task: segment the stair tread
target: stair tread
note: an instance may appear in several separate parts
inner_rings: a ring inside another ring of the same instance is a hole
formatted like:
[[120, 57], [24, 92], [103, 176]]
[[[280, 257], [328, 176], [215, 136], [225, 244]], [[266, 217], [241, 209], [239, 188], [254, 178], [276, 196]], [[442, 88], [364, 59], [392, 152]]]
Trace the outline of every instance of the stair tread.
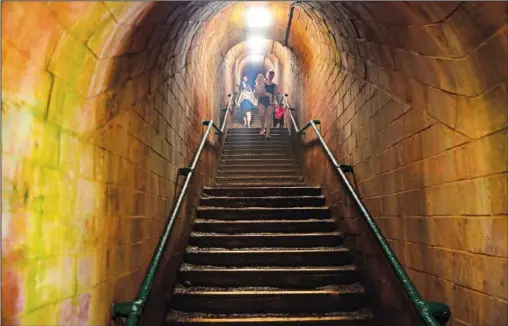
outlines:
[[244, 200], [261, 199], [265, 200], [270, 199], [310, 199], [308, 198], [315, 199], [325, 199], [324, 195], [310, 196], [263, 196], [243, 197], [221, 196], [208, 196], [208, 194], [205, 198], [203, 195], [202, 199], [219, 199], [240, 200]]
[[312, 247], [308, 248], [304, 247], [271, 247], [239, 248], [220, 248], [206, 247], [188, 246], [186, 249], [186, 253], [214, 253], [218, 254], [225, 253], [246, 254], [245, 255], [262, 253], [279, 254], [301, 253], [324, 252], [349, 252], [349, 249], [343, 246], [329, 247]]
[[225, 322], [233, 324], [237, 323], [248, 322], [277, 323], [282, 322], [286, 323], [297, 322], [303, 322], [307, 321], [311, 322], [317, 319], [320, 321], [338, 321], [355, 319], [353, 320], [369, 320], [373, 318], [373, 314], [371, 310], [367, 308], [363, 308], [358, 310], [349, 312], [333, 312], [313, 314], [311, 313], [296, 314], [292, 313], [284, 314], [251, 313], [237, 314], [221, 314], [199, 313], [190, 313], [173, 310], [168, 314], [167, 319], [174, 320], [187, 319], [187, 322], [202, 322], [204, 323]]
[[234, 210], [243, 211], [257, 210], [268, 211], [274, 211], [297, 210], [327, 210], [330, 208], [326, 206], [318, 206], [314, 207], [310, 206], [298, 207], [260, 207], [256, 206], [242, 207], [232, 207], [212, 206], [199, 206], [197, 209], [202, 211], [211, 210], [236, 211]]
[[212, 237], [239, 237], [237, 238], [244, 237], [300, 237], [333, 236], [340, 236], [344, 233], [336, 232], [324, 232], [302, 233], [291, 233], [269, 232], [247, 233], [238, 233], [232, 234], [212, 232], [192, 232], [191, 235], [193, 237], [203, 237], [207, 236]]
[[352, 284], [336, 285], [330, 285], [321, 287], [314, 289], [292, 289], [272, 287], [223, 287], [193, 286], [187, 287], [179, 283], [175, 288], [175, 294], [187, 294], [236, 296], [247, 295], [299, 295], [304, 294], [308, 295], [319, 294], [325, 294], [338, 295], [346, 293], [364, 293], [364, 288], [357, 282]]
[[244, 224], [242, 223], [251, 224], [255, 223], [264, 224], [272, 224], [288, 223], [286, 224], [315, 223], [317, 222], [322, 223], [332, 223], [336, 222], [332, 219], [298, 219], [290, 220], [292, 219], [284, 220], [238, 220], [230, 221], [232, 220], [209, 219], [196, 219], [194, 223], [225, 224]]
[[[287, 186], [271, 186], [269, 187], [263, 187], [267, 190], [273, 189], [275, 190], [279, 190], [290, 189], [288, 190], [303, 189], [320, 190], [321, 188], [322, 187], [304, 186], [293, 187]], [[220, 189], [221, 191], [229, 189], [227, 188], [205, 187], [202, 188], [205, 190], [209, 190]], [[231, 190], [235, 190], [236, 191], [241, 190], [243, 191], [252, 189], [250, 187], [246, 187], [244, 188], [231, 188]], [[257, 191], [260, 188], [256, 188]]]
[[355, 271], [357, 270], [356, 265], [349, 264], [332, 266], [314, 266], [310, 265], [290, 266], [236, 266], [210, 265], [192, 264], [184, 262], [180, 267], [180, 271], [209, 271], [232, 272], [283, 272], [287, 273], [292, 272], [304, 273], [311, 272], [332, 272]]
[[[248, 182], [238, 182], [234, 183], [228, 182], [217, 182], [215, 183], [219, 185], [223, 185], [226, 187], [238, 186], [239, 187], [253, 187], [251, 188], [258, 187], [262, 188], [260, 187], [272, 186], [274, 182], [261, 182], [261, 181], [256, 183]], [[289, 185], [302, 186], [306, 184], [302, 181], [303, 182], [297, 182], [293, 181], [291, 182], [281, 183], [280, 185]]]

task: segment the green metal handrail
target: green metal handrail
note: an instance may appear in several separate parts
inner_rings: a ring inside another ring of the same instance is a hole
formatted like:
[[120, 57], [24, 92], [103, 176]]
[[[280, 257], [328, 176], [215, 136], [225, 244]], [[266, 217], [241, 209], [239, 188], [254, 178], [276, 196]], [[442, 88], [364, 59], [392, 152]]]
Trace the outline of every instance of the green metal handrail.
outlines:
[[307, 128], [312, 127], [332, 164], [338, 174], [340, 179], [348, 194], [354, 203], [372, 231], [376, 240], [389, 262], [393, 270], [400, 281], [405, 291], [419, 315], [419, 316], [426, 326], [444, 326], [450, 318], [451, 314], [449, 306], [443, 303], [427, 301], [423, 300], [418, 291], [407, 274], [387, 242], [381, 231], [346, 176], [345, 172], [352, 172], [352, 166], [339, 164], [336, 160], [317, 127], [320, 122], [319, 120], [310, 120], [303, 128], [299, 129], [292, 113], [292, 109], [287, 100], [287, 94], [285, 94], [284, 99], [297, 135], [302, 135]]
[[226, 127], [226, 123], [229, 107], [236, 92], [229, 95], [229, 102], [220, 128], [211, 120], [207, 120], [203, 121], [203, 125], [207, 126], [192, 162], [190, 166], [186, 168], [180, 168], [177, 173], [186, 177], [177, 199], [172, 209], [163, 231], [151, 260], [144, 278], [137, 295], [135, 301], [116, 303], [112, 305], [112, 313], [113, 317], [122, 317], [127, 318], [126, 326], [136, 326], [139, 321], [146, 303], [165, 249], [168, 241], [175, 221], [178, 215], [191, 180], [208, 137], [212, 129], [215, 129], [217, 135], [223, 135]]

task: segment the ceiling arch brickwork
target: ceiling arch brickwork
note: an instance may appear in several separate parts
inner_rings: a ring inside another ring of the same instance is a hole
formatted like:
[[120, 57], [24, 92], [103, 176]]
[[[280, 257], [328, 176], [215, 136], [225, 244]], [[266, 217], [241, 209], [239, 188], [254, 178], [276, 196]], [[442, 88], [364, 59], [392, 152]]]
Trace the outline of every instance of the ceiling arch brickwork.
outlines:
[[[201, 120], [218, 118], [242, 71], [246, 58], [244, 17], [246, 2], [2, 2], [2, 296], [2, 325], [106, 324], [111, 303], [133, 298], [173, 200], [178, 168], [188, 165], [201, 137]], [[450, 303], [455, 325], [506, 325], [507, 290], [508, 138], [508, 4], [504, 2], [308, 2], [295, 5], [288, 47], [284, 46], [290, 2], [259, 2], [273, 14], [273, 25], [267, 37], [275, 42], [268, 56], [278, 71], [279, 84], [297, 110], [300, 123], [319, 118], [324, 137], [339, 160], [354, 167], [361, 195], [424, 298]], [[337, 204], [345, 200], [320, 148], [307, 149], [304, 164], [310, 182], [324, 185], [327, 197]], [[154, 299], [169, 287], [176, 268], [187, 231], [193, 202], [190, 198], [176, 224], [177, 234], [168, 249]], [[201, 161], [193, 192], [214, 180], [216, 155], [213, 138]], [[341, 228], [347, 231], [349, 244], [362, 250], [369, 245], [358, 232], [361, 222], [354, 216], [341, 220]], [[350, 216], [337, 205], [333, 207], [337, 216]], [[380, 258], [374, 255], [366, 263], [376, 266]], [[388, 296], [391, 287], [379, 287]]]

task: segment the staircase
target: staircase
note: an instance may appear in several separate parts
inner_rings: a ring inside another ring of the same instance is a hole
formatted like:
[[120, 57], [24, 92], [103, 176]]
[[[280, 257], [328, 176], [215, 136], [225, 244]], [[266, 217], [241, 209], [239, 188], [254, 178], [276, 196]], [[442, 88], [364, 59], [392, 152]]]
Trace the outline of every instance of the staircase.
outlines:
[[271, 140], [265, 140], [259, 133], [259, 128], [231, 128], [228, 133], [216, 181], [216, 187], [204, 189], [193, 230], [166, 318], [166, 325], [317, 325], [374, 326], [372, 313], [366, 307], [366, 296], [359, 280], [359, 274], [352, 262], [352, 257], [348, 249], [341, 245], [342, 239], [319, 188], [306, 186], [289, 137], [286, 129], [273, 129]]

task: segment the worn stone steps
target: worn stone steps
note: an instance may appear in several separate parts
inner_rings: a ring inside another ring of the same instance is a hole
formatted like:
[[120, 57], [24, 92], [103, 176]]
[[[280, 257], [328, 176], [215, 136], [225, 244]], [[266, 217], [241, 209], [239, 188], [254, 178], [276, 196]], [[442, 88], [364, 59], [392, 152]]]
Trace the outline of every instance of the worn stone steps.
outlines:
[[211, 313], [328, 313], [338, 311], [356, 311], [365, 305], [365, 297], [363, 288], [358, 284], [337, 286], [319, 289], [289, 289], [248, 287], [248, 288], [186, 287], [179, 285], [175, 289], [171, 304], [175, 310]]
[[[285, 134], [271, 132], [271, 137], [268, 141], [264, 135], [259, 134], [259, 131], [247, 134], [227, 134], [225, 141], [226, 142], [230, 143], [250, 141], [274, 143], [284, 141], [291, 141], [291, 136], [287, 133], [283, 133]], [[245, 128], [250, 130], [253, 128]]]
[[229, 208], [236, 207], [273, 207], [277, 208], [288, 207], [299, 207], [303, 206], [314, 207], [321, 207], [325, 205], [325, 198], [322, 196], [291, 196], [243, 197], [231, 197], [227, 196], [219, 197], [209, 197], [201, 199], [200, 204], [202, 206], [229, 207]]
[[301, 173], [301, 171], [296, 163], [292, 164], [282, 163], [272, 163], [268, 165], [264, 166], [249, 164], [246, 162], [243, 164], [220, 164], [218, 173], [219, 172], [256, 171], [270, 171], [274, 170], [281, 171], [287, 171], [296, 170]]
[[221, 188], [203, 187], [203, 193], [208, 196], [227, 196], [234, 197], [236, 196], [243, 197], [276, 196], [317, 196], [321, 195], [321, 187], [311, 187], [307, 186], [301, 187], [273, 187], [247, 188], [226, 188], [228, 187]]
[[234, 182], [220, 183], [216, 183], [217, 188], [218, 187], [225, 187], [229, 188], [236, 187], [242, 188], [249, 187], [259, 187], [261, 188], [268, 187], [276, 185], [283, 187], [292, 186], [305, 186], [305, 182], [301, 181], [298, 182], [294, 181], [276, 181], [278, 182], [270, 181], [247, 182], [241, 181], [236, 181]]
[[231, 157], [227, 158], [223, 157], [220, 162], [220, 169], [226, 166], [234, 165], [238, 165], [249, 166], [252, 168], [257, 167], [263, 169], [268, 169], [274, 166], [282, 165], [286, 165], [299, 166], [294, 156], [288, 157], [287, 156], [274, 159], [272, 158], [264, 158], [257, 156], [247, 157], [242, 156], [238, 157]]
[[308, 218], [330, 218], [331, 214], [329, 208], [324, 206], [320, 207], [310, 207], [306, 206], [302, 207], [222, 207], [200, 206], [197, 209], [196, 214], [198, 218], [227, 219], [233, 220], [234, 219], [285, 219]]
[[261, 233], [276, 232], [296, 233], [319, 232], [334, 232], [336, 229], [336, 225], [334, 219], [311, 219], [289, 220], [233, 220], [195, 219], [194, 230], [201, 232], [219, 232], [223, 234], [233, 234], [249, 232], [252, 233], [257, 232]]
[[[229, 129], [227, 133], [228, 136], [233, 135], [259, 135], [261, 128], [259, 127], [252, 127], [250, 128], [239, 128]], [[286, 128], [271, 128], [271, 132], [269, 132], [273, 135], [282, 135], [287, 136], [288, 134], [288, 129]]]
[[266, 140], [247, 139], [249, 138], [244, 139], [240, 139], [232, 140], [227, 138], [224, 144], [227, 147], [231, 146], [234, 147], [243, 147], [258, 146], [277, 145], [292, 146], [291, 138], [287, 137], [280, 137], [276, 138], [272, 138], [267, 145]]
[[224, 153], [222, 156], [222, 160], [228, 161], [226, 160], [241, 159], [253, 159], [251, 158], [260, 159], [276, 160], [285, 159], [291, 159], [295, 160], [295, 157], [293, 153], [287, 153], [269, 152], [266, 152], [262, 153], [245, 153], [239, 154], [231, 153]]
[[348, 249], [344, 247], [302, 248], [264, 248], [260, 247], [253, 250], [250, 248], [235, 248], [231, 249], [223, 248], [212, 248], [188, 247], [185, 253], [185, 262], [192, 264], [212, 265], [221, 266], [293, 266], [298, 265], [321, 266], [325, 266], [332, 262], [339, 264], [347, 264], [351, 263], [352, 257]]
[[354, 265], [330, 266], [307, 266], [303, 265], [293, 266], [257, 266], [253, 267], [239, 266], [233, 266], [195, 265], [186, 263], [181, 266], [178, 278], [178, 282], [198, 286], [207, 286], [230, 287], [244, 286], [253, 287], [272, 287], [302, 289], [312, 289], [333, 284], [351, 284], [360, 280], [360, 274]]
[[353, 312], [336, 312], [328, 314], [315, 314], [311, 313], [307, 314], [220, 314], [211, 314], [189, 313], [174, 311], [170, 311], [165, 321], [170, 325], [200, 325], [229, 326], [233, 325], [252, 326], [291, 325], [304, 325], [308, 326], [312, 325], [327, 326], [375, 326], [372, 320], [373, 316], [372, 311], [364, 309]]
[[297, 177], [301, 176], [301, 171], [295, 169], [277, 170], [237, 170], [223, 169], [217, 172], [217, 177], [254, 177], [258, 176], [262, 177], [277, 176], [283, 175], [284, 176], [290, 176]]
[[269, 175], [261, 175], [257, 176], [228, 176], [224, 177], [218, 176], [216, 178], [216, 184], [241, 183], [276, 183], [283, 182], [287, 183], [288, 182], [303, 183], [304, 180], [302, 176], [293, 176], [277, 175], [273, 176]]
[[286, 151], [288, 150], [293, 151], [293, 147], [291, 143], [283, 143], [279, 141], [274, 142], [268, 141], [263, 141], [267, 144], [255, 144], [233, 145], [225, 144], [224, 151], [263, 151], [269, 153], [279, 151]]
[[193, 227], [179, 272], [166, 321], [170, 325], [328, 325], [373, 326], [373, 317], [367, 305], [364, 289], [359, 283], [361, 274], [353, 264], [353, 255], [343, 244], [344, 235], [339, 232], [320, 188], [306, 186], [288, 131], [282, 128], [273, 129], [270, 140], [259, 134], [260, 128], [230, 128], [227, 133], [214, 187], [204, 187]]
[[230, 234], [193, 232], [189, 240], [189, 245], [193, 246], [204, 247], [208, 246], [222, 248], [239, 248], [262, 247], [332, 247], [340, 245], [342, 241], [342, 236], [339, 232], [323, 233], [299, 233], [295, 234], [289, 233], [246, 233]]
[[223, 153], [225, 155], [248, 155], [271, 154], [277, 154], [292, 155], [294, 152], [292, 148], [288, 147], [280, 147], [276, 148], [254, 148], [250, 149], [246, 148], [238, 149], [234, 149], [224, 148]]

